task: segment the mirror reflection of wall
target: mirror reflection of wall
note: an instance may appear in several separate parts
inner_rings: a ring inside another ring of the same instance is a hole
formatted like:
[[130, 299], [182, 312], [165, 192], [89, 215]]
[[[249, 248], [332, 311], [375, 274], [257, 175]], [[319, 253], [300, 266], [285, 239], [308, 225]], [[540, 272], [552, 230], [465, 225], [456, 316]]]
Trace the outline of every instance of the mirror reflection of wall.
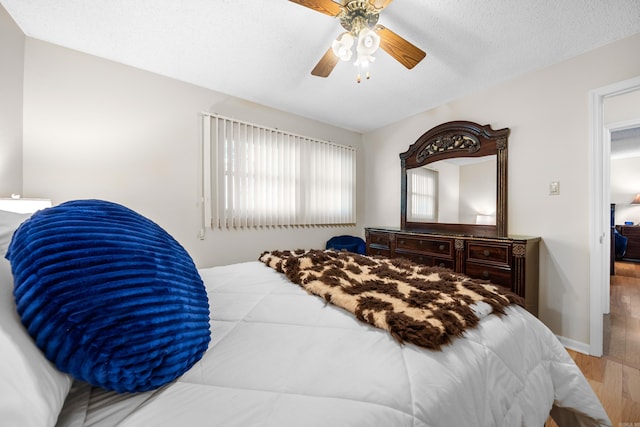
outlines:
[[[497, 156], [493, 155], [479, 158], [458, 158], [443, 160], [431, 163], [425, 167], [409, 170], [407, 182], [408, 187], [407, 208], [407, 216], [409, 221], [426, 221], [442, 223], [463, 224], [476, 224], [495, 225], [496, 203]], [[427, 177], [429, 171], [434, 178], [429, 185]]]
[[460, 195], [461, 206], [460, 211], [460, 219], [461, 223], [479, 223], [495, 225], [496, 205], [496, 183], [497, 155], [477, 159], [477, 162], [472, 162], [461, 166]]

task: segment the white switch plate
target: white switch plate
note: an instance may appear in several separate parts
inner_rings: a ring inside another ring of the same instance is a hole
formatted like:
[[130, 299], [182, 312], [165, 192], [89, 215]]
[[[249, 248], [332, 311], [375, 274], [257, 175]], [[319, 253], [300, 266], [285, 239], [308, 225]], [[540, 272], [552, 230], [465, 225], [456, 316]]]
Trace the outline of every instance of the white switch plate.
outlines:
[[559, 183], [558, 181], [551, 181], [549, 185], [549, 195], [559, 195], [560, 192]]

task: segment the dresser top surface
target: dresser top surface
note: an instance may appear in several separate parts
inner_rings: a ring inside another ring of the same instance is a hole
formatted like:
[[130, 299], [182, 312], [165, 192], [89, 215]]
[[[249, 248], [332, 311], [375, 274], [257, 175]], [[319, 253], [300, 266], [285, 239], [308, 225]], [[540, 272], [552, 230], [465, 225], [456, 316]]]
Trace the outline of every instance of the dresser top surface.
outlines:
[[455, 238], [463, 238], [496, 241], [531, 241], [529, 242], [539, 241], [541, 238], [537, 236], [515, 235], [509, 235], [505, 237], [486, 237], [461, 234], [447, 233], [439, 233], [426, 231], [408, 230], [404, 230], [399, 227], [385, 227], [381, 226], [379, 227], [365, 227], [365, 230], [371, 231], [401, 233], [403, 234], [414, 235]]

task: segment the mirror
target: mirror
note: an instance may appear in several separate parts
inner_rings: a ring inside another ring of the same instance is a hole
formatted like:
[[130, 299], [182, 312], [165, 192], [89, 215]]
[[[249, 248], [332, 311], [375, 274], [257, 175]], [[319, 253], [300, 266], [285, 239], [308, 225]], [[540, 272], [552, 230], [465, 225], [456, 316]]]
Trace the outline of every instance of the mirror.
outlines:
[[407, 170], [407, 194], [412, 196], [407, 198], [407, 221], [414, 222], [418, 221], [427, 222], [470, 224], [482, 224], [495, 225], [496, 213], [496, 188], [497, 158], [496, 154], [477, 158], [465, 157], [436, 161], [425, 166]]
[[506, 199], [507, 144], [510, 129], [492, 130], [489, 125], [483, 126], [470, 122], [455, 121], [440, 125], [423, 134], [405, 153], [401, 153], [401, 226], [403, 230], [442, 232], [479, 236], [507, 236]]

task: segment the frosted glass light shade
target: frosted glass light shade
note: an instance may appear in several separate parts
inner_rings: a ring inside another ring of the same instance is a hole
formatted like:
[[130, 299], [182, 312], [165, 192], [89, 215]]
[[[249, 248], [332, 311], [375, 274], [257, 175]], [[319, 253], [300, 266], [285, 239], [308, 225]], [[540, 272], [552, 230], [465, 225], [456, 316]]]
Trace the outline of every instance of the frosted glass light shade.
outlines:
[[352, 53], [351, 49], [353, 45], [354, 41], [353, 37], [350, 33], [346, 32], [338, 39], [332, 42], [332, 49], [335, 55], [339, 57], [343, 61], [347, 61], [351, 59]]

